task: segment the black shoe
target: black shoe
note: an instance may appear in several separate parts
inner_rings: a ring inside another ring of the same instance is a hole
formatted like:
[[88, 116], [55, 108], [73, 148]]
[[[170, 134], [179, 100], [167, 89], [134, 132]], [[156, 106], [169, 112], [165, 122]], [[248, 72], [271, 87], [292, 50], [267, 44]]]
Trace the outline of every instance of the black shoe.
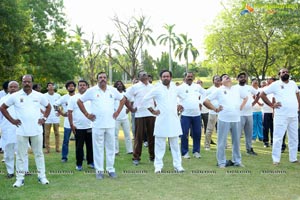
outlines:
[[234, 163], [230, 160], [226, 160], [226, 162], [225, 167], [234, 166]]
[[7, 174], [7, 178], [9, 178], [9, 179], [14, 177], [14, 174]]
[[251, 150], [247, 149], [247, 153], [248, 155], [252, 155], [256, 156], [258, 154], [254, 152], [253, 148], [249, 149]]
[[264, 147], [266, 148], [270, 147], [269, 143], [264, 143]]
[[212, 145], [216, 145], [216, 144], [212, 139], [210, 143]]
[[284, 153], [285, 151], [285, 149], [281, 149], [281, 153]]

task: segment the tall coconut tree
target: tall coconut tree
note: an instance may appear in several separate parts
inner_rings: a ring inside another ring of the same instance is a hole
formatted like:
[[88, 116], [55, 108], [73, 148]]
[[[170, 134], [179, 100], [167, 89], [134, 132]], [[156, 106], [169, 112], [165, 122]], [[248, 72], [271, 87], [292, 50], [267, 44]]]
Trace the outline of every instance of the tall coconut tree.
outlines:
[[113, 38], [113, 34], [107, 34], [105, 37], [105, 39], [103, 45], [103, 53], [105, 53], [108, 57], [109, 73], [109, 80], [111, 85], [112, 83], [113, 78], [112, 65], [112, 59], [113, 61], [112, 53], [115, 52], [118, 56], [119, 52], [118, 49], [114, 48], [114, 44], [117, 44], [117, 41], [114, 41]]
[[193, 60], [194, 62], [199, 55], [199, 51], [196, 48], [192, 43], [192, 39], [188, 38], [187, 34], [180, 34], [178, 38], [177, 39], [177, 46], [178, 46], [175, 51], [175, 57], [178, 57], [180, 61], [183, 56], [186, 62], [186, 72], [188, 72], [189, 56], [189, 54], [191, 54], [193, 58]]
[[166, 34], [162, 34], [158, 36], [157, 40], [159, 41], [159, 45], [160, 44], [166, 45], [168, 42], [169, 54], [169, 71], [172, 71], [172, 50], [174, 50], [176, 46], [176, 41], [179, 39], [173, 31], [173, 27], [174, 29], [175, 24], [170, 25], [166, 24], [163, 26], [167, 31], [167, 33]]

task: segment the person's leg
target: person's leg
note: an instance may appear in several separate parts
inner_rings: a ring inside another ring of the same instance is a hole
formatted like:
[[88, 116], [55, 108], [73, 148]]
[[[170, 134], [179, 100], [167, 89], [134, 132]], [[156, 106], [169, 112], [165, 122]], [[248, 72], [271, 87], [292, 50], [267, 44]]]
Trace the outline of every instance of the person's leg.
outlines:
[[236, 165], [237, 165], [241, 164], [241, 160], [240, 145], [240, 135], [239, 126], [239, 122], [232, 122], [231, 124], [231, 128], [232, 146], [232, 162]]
[[270, 113], [264, 113], [263, 116], [263, 140], [265, 147], [268, 147], [269, 145], [269, 137], [270, 123], [271, 123], [269, 119]]
[[53, 124], [54, 132], [55, 136], [55, 140], [56, 152], [60, 152], [60, 141], [59, 128], [59, 124]]
[[245, 116], [243, 117], [247, 119], [246, 120], [244, 128], [245, 136], [246, 148], [247, 150], [251, 150], [252, 148], [252, 141], [253, 125], [253, 117], [251, 116]]
[[4, 158], [7, 171], [8, 174], [14, 174], [14, 161], [15, 149], [15, 145], [17, 144], [13, 143], [8, 143], [10, 144], [6, 144], [4, 148], [5, 156]]
[[50, 151], [50, 137], [51, 125], [53, 124], [47, 124], [49, 123], [45, 124], [44, 123], [45, 133], [45, 141], [46, 149], [46, 153], [49, 153]]
[[201, 113], [201, 118], [203, 123], [202, 123], [204, 131], [204, 135], [206, 133], [207, 129], [208, 121], [209, 113]]
[[94, 164], [96, 173], [97, 174], [101, 172], [104, 172], [104, 137], [105, 129], [96, 128], [92, 128], [93, 147]]
[[81, 167], [82, 167], [83, 161], [83, 156], [84, 158], [83, 152], [84, 140], [86, 132], [85, 129], [76, 129], [75, 140], [76, 157], [76, 166]]
[[21, 181], [24, 180], [25, 172], [24, 166], [24, 162], [26, 155], [27, 149], [28, 151], [28, 145], [29, 139], [30, 138], [18, 135], [17, 136], [17, 143], [18, 149], [17, 147], [16, 165], [16, 177], [17, 181]]
[[179, 137], [175, 136], [177, 137], [170, 137], [169, 140], [171, 151], [172, 155], [173, 163], [174, 168], [178, 170], [182, 170], [183, 169], [182, 164], [182, 159], [180, 153], [179, 141]]
[[45, 169], [45, 163], [42, 145], [42, 139], [43, 141], [42, 133], [39, 135], [35, 136], [31, 136], [32, 148], [34, 154], [35, 160], [36, 165], [38, 174], [38, 178], [43, 179], [41, 178], [46, 178]]
[[200, 153], [200, 149], [201, 135], [201, 127], [202, 123], [201, 119], [201, 115], [193, 117], [191, 117], [192, 122], [193, 138], [193, 154], [197, 152], [198, 153]]
[[215, 125], [217, 121], [217, 115], [213, 114], [209, 114], [208, 119], [208, 123], [205, 135], [205, 148], [208, 149], [210, 148], [211, 138], [213, 131], [215, 127]]
[[154, 137], [154, 133], [155, 119], [157, 118], [153, 117], [147, 117], [146, 120], [147, 139], [148, 141], [148, 149], [149, 157], [150, 161], [154, 161], [155, 156], [154, 149], [155, 138]]
[[130, 124], [128, 119], [126, 119], [122, 121], [122, 125], [124, 134], [124, 137], [126, 148], [127, 153], [132, 153], [133, 151], [132, 144], [132, 140], [130, 136]]
[[262, 112], [258, 112], [257, 124], [258, 130], [258, 135], [259, 141], [263, 141], [263, 134], [262, 119]]
[[92, 129], [87, 129], [86, 132], [85, 138], [86, 150], [86, 154], [87, 164], [93, 164], [94, 166], [93, 154], [93, 150], [92, 135]]
[[62, 161], [66, 161], [68, 160], [69, 144], [70, 136], [72, 132], [71, 128], [68, 128], [64, 127], [64, 137], [62, 147]]
[[225, 167], [226, 165], [226, 158], [225, 149], [227, 141], [227, 136], [230, 129], [230, 124], [231, 123], [218, 120], [217, 137], [217, 150], [216, 155], [219, 168], [220, 167]]
[[119, 152], [119, 133], [120, 127], [122, 122], [120, 120], [116, 120], [115, 123], [115, 154], [118, 154]]
[[133, 160], [135, 160], [139, 161], [141, 156], [142, 150], [143, 139], [143, 135], [145, 128], [145, 123], [144, 125], [145, 118], [135, 118], [135, 136], [134, 141], [133, 156]]
[[182, 114], [181, 119], [182, 134], [183, 133], [181, 136], [181, 154], [182, 156], [186, 155], [189, 151], [188, 144], [189, 130], [191, 122], [191, 121], [190, 117], [186, 116], [183, 116]]
[[105, 129], [104, 139], [104, 143], [106, 152], [106, 171], [110, 172], [108, 173], [115, 172], [114, 164], [115, 158], [115, 129], [113, 128], [109, 128]]
[[298, 142], [298, 118], [296, 117], [289, 117], [288, 119], [289, 123], [287, 129], [288, 137], [289, 155], [289, 160], [290, 162], [294, 162], [298, 160], [297, 158]]
[[253, 117], [252, 115], [253, 119], [253, 126], [252, 130], [253, 128], [252, 136], [252, 140], [256, 140], [258, 136], [258, 114], [257, 112], [253, 112]]
[[164, 137], [155, 137], [155, 157], [154, 164], [155, 172], [161, 171], [163, 167], [163, 158], [165, 153], [166, 145], [166, 138]]
[[274, 121], [274, 130], [273, 139], [272, 154], [272, 158], [274, 163], [278, 163], [280, 162], [281, 154], [281, 148], [284, 134], [285, 134], [287, 128], [287, 124], [289, 123], [286, 117], [282, 116], [276, 116], [275, 114]]

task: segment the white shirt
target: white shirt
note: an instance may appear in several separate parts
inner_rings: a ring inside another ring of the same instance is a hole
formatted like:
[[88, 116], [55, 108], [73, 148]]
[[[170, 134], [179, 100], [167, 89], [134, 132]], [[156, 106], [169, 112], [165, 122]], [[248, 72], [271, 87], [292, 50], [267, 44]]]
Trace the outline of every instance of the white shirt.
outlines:
[[298, 115], [298, 101], [296, 95], [299, 91], [299, 90], [296, 84], [293, 80], [289, 80], [288, 84], [280, 80], [277, 80], [267, 87], [264, 91], [267, 95], [269, 94], [273, 94], [276, 101], [281, 103], [281, 107], [279, 108], [274, 109], [274, 114], [282, 116], [291, 117], [299, 116]]
[[[213, 85], [214, 86], [212, 86], [206, 90], [206, 96], [207, 96], [215, 92], [218, 88]], [[212, 105], [216, 108], [219, 108], [219, 103], [217, 99], [215, 99], [211, 101]], [[214, 115], [219, 114], [217, 113], [213, 110], [209, 110], [209, 114], [216, 114]]]
[[[119, 121], [128, 119], [128, 114], [126, 112], [126, 108], [127, 110], [126, 106], [123, 106], [123, 107], [120, 113], [119, 114], [119, 115], [116, 120]], [[115, 111], [118, 109], [120, 101], [119, 100], [115, 100], [115, 106], [114, 104]], [[125, 92], [123, 92], [119, 94], [125, 95]]]
[[54, 123], [56, 124], [60, 123], [60, 119], [58, 115], [57, 117], [57, 111], [55, 111], [54, 106], [56, 101], [60, 98], [62, 97], [57, 93], [55, 93], [51, 95], [48, 92], [44, 94], [44, 95], [48, 100], [51, 106], [51, 111], [45, 123], [46, 124], [50, 124]]
[[129, 88], [128, 89], [125, 95], [127, 99], [133, 100], [134, 101], [133, 108], [137, 108], [137, 110], [135, 113], [135, 118], [139, 118], [143, 117], [154, 116], [151, 112], [149, 112], [147, 108], [148, 108], [147, 105], [152, 105], [151, 107], [155, 108], [154, 107], [154, 103], [153, 99], [148, 99], [147, 101], [143, 100], [144, 96], [149, 92], [150, 92], [153, 87], [154, 87], [152, 84], [148, 83], [147, 85], [140, 81], [139, 82], [133, 85]]
[[[259, 91], [254, 88], [251, 86], [247, 85], [241, 86], [237, 84], [237, 87], [239, 87], [241, 93], [245, 93], [248, 97], [248, 100], [243, 108], [240, 112], [241, 116], [251, 116], [253, 115], [252, 108], [252, 104], [254, 100], [253, 97], [253, 95], [257, 95]], [[240, 99], [240, 103], [242, 103], [243, 99], [241, 97]]]
[[[252, 112], [262, 112], [262, 108], [264, 104], [263, 100], [260, 98], [259, 97], [258, 103], [257, 103], [253, 106], [252, 107]], [[262, 89], [263, 88], [259, 88], [257, 89], [261, 94]], [[252, 98], [254, 101], [253, 97]], [[261, 104], [263, 105], [258, 105]]]
[[95, 128], [114, 128], [115, 126], [115, 121], [113, 117], [115, 100], [121, 100], [124, 96], [116, 90], [116, 88], [109, 86], [107, 86], [106, 91], [101, 90], [98, 85], [95, 86], [90, 88], [79, 98], [82, 102], [91, 101], [91, 113], [95, 115], [96, 117], [95, 121], [91, 125]]
[[[70, 96], [67, 109], [68, 110], [72, 111], [73, 123], [77, 130], [78, 129], [87, 129], [92, 128], [92, 121], [90, 120], [83, 114], [78, 106], [77, 101], [82, 95], [79, 93], [72, 96]], [[90, 114], [91, 110], [91, 102], [89, 101], [87, 101], [83, 103], [88, 113], [89, 112]], [[69, 123], [69, 120], [68, 121]]]
[[45, 95], [42, 94], [33, 90], [28, 96], [23, 90], [21, 90], [11, 95], [10, 96], [4, 103], [8, 106], [13, 106], [15, 107], [16, 115], [16, 119], [18, 119], [21, 121], [21, 125], [16, 129], [16, 133], [17, 135], [26, 136], [35, 136], [41, 134], [42, 134], [43, 130], [41, 125], [38, 124], [38, 120], [40, 119], [40, 105], [44, 106], [45, 108], [48, 104], [48, 101]]
[[[68, 108], [68, 103], [71, 97], [69, 94], [65, 94], [54, 103], [55, 106], [62, 106], [64, 112], [67, 112]], [[69, 117], [64, 117], [64, 127], [67, 128], [71, 128], [70, 125], [68, 118]]]
[[[17, 143], [16, 133], [16, 129], [17, 127], [10, 122], [1, 114], [0, 119], [0, 127], [2, 128], [2, 132], [1, 141], [4, 148], [6, 145], [7, 144], [13, 143]], [[13, 118], [15, 119], [16, 117], [15, 109], [14, 106], [10, 106], [7, 110], [12, 117]], [[11, 96], [12, 95], [8, 94], [7, 95], [1, 98], [0, 101], [0, 106], [4, 103], [9, 96]]]
[[[158, 85], [154, 88], [144, 97], [144, 101], [148, 101], [154, 98], [156, 102], [157, 107], [155, 109], [160, 111], [160, 113], [156, 118], [154, 130], [154, 135], [160, 137], [175, 137], [181, 135], [182, 135], [182, 131], [180, 122], [179, 117], [177, 113], [177, 98], [180, 94], [179, 93], [178, 88], [172, 81], [169, 88], [162, 84]], [[186, 96], [181, 96], [182, 99]], [[147, 106], [151, 108], [151, 105]]]
[[193, 83], [190, 85], [184, 83], [178, 87], [180, 95], [182, 96], [184, 93], [188, 96], [184, 99], [180, 99], [180, 103], [183, 107], [183, 110], [182, 115], [185, 116], [197, 116], [201, 115], [201, 113], [199, 105], [204, 100], [205, 96], [205, 89], [204, 89], [198, 84]]
[[[273, 108], [272, 108], [265, 103], [264, 103], [262, 108], [262, 112], [265, 113], [273, 113]], [[266, 95], [270, 102], [272, 102], [274, 95], [273, 94], [270, 94]], [[270, 86], [265, 86], [267, 87], [262, 88], [262, 92], [263, 91], [268, 87]]]
[[230, 87], [221, 86], [214, 92], [207, 96], [207, 99], [211, 101], [217, 99], [219, 103], [223, 108], [223, 110], [219, 112], [218, 117], [219, 120], [226, 122], [239, 122], [240, 120], [240, 104], [241, 106], [240, 98], [246, 98], [246, 94], [241, 94], [240, 91], [239, 87], [236, 85], [229, 88]]

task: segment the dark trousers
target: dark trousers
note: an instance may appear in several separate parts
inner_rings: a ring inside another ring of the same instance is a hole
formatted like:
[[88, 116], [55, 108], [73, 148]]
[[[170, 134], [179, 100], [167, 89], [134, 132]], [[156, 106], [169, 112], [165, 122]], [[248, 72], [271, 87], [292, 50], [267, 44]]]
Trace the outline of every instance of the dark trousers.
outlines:
[[154, 160], [155, 155], [154, 154], [154, 138], [153, 133], [154, 131], [155, 117], [150, 116], [152, 117], [147, 117], [135, 118], [135, 136], [134, 141], [133, 156], [133, 160], [140, 160], [141, 155], [142, 151], [144, 136], [145, 131], [147, 134], [148, 147], [149, 157], [150, 160]]
[[84, 152], [83, 147], [85, 142], [86, 148], [86, 154], [87, 164], [92, 164], [93, 162], [93, 154], [92, 135], [92, 129], [76, 129], [75, 139], [76, 153], [76, 165], [78, 166], [82, 166], [84, 156]]
[[208, 119], [209, 113], [201, 113], [201, 118], [203, 123], [202, 124], [202, 125], [204, 129], [204, 135], [206, 132], [208, 121]]
[[[272, 145], [273, 141], [273, 114], [271, 113], [264, 113], [263, 116], [263, 141], [265, 144], [269, 144], [269, 141]], [[270, 141], [269, 138], [269, 131], [270, 133]]]

